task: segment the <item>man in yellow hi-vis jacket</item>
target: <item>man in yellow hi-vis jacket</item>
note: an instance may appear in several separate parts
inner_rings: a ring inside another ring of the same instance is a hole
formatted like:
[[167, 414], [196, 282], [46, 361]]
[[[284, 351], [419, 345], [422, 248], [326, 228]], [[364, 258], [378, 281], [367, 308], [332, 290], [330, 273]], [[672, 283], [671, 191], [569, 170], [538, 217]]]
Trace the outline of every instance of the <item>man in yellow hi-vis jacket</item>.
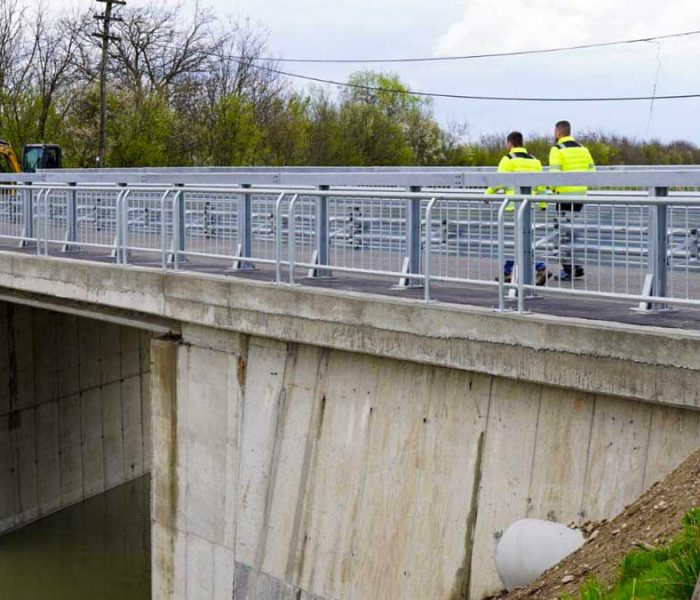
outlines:
[[[497, 169], [498, 173], [517, 173], [542, 172], [542, 164], [536, 157], [528, 153], [525, 147], [522, 133], [514, 131], [507, 136], [506, 145], [507, 153], [500, 161]], [[548, 275], [545, 263], [537, 262], [536, 267], [536, 285], [542, 285], [546, 282]], [[512, 273], [515, 261], [510, 259], [505, 261], [503, 269], [504, 282], [510, 283], [512, 279]], [[491, 195], [501, 193], [514, 194], [514, 189], [503, 185], [488, 187], [486, 194]], [[545, 192], [545, 187], [539, 187], [534, 190], [535, 194]], [[512, 212], [515, 207], [512, 203], [505, 209]], [[546, 203], [542, 202], [538, 204], [542, 209], [546, 209]]]
[[[551, 149], [549, 156], [549, 167], [551, 172], [595, 172], [595, 165], [589, 150], [571, 136], [571, 124], [567, 121], [560, 121], [555, 124], [554, 135], [556, 143]], [[562, 262], [562, 270], [559, 276], [560, 281], [570, 281], [575, 278], [582, 278], [584, 274], [583, 266], [574, 264], [572, 248], [574, 241], [574, 231], [572, 226], [575, 214], [581, 211], [582, 203], [558, 202], [560, 236], [560, 254]], [[586, 186], [555, 186], [552, 191], [558, 195], [584, 195], [588, 192]]]

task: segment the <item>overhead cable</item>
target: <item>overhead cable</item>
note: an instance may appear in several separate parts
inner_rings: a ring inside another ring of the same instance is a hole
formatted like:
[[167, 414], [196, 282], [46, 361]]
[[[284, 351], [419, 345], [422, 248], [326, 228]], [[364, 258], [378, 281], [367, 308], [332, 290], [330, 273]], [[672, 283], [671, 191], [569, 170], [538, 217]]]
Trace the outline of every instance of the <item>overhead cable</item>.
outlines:
[[454, 61], [530, 55], [553, 53], [622, 45], [636, 44], [699, 35], [700, 30], [688, 31], [670, 34], [631, 39], [548, 48], [505, 52], [449, 56], [421, 57], [395, 58], [372, 58], [368, 59], [358, 58], [292, 58], [248, 57], [239, 56], [234, 58], [261, 62], [272, 61], [286, 63], [364, 63], [368, 64], [375, 63], [400, 63]]
[[268, 66], [256, 64], [252, 62], [245, 63], [235, 57], [223, 55], [216, 55], [223, 59], [227, 58], [242, 65], [247, 66], [292, 78], [348, 88], [377, 92], [386, 92], [401, 95], [424, 97], [445, 98], [468, 100], [515, 102], [611, 102], [674, 100], [700, 98], [700, 93], [675, 94], [669, 95], [623, 96], [591, 97], [531, 97], [476, 95], [448, 93], [416, 91], [394, 88], [374, 86], [349, 82], [344, 82], [285, 71]]

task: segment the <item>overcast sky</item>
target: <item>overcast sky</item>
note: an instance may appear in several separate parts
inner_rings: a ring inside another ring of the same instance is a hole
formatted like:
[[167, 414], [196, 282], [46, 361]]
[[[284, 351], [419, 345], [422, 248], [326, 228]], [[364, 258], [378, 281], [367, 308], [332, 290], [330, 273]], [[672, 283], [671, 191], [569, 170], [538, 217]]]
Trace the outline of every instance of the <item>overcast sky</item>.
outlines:
[[[371, 58], [433, 56], [498, 52], [571, 45], [659, 35], [700, 29], [700, 0], [637, 0], [633, 3], [616, 0], [591, 0], [571, 2], [556, 0], [321, 0], [207, 0], [221, 16], [247, 17], [267, 31], [269, 52], [278, 57], [313, 58]], [[658, 68], [657, 95], [700, 93], [700, 35], [666, 41], [554, 54], [440, 63], [387, 65], [382, 68], [395, 72], [414, 90], [462, 94], [536, 96], [584, 96], [651, 95]], [[571, 119], [576, 130], [597, 130], [619, 133], [638, 138], [655, 137], [665, 140], [684, 138], [700, 144], [700, 99], [656, 101], [650, 118], [650, 103], [513, 103], [436, 99], [433, 107], [440, 122], [467, 121], [472, 136], [516, 130], [549, 133], [556, 119]], [[285, 63], [284, 70], [340, 80], [362, 65], [317, 65]], [[51, 6], [74, 5], [74, 0], [52, 0]], [[147, 0], [130, 0], [130, 4], [141, 4]], [[194, 0], [185, 0], [185, 5], [194, 6]], [[89, 0], [79, 0], [82, 5], [90, 5]]]

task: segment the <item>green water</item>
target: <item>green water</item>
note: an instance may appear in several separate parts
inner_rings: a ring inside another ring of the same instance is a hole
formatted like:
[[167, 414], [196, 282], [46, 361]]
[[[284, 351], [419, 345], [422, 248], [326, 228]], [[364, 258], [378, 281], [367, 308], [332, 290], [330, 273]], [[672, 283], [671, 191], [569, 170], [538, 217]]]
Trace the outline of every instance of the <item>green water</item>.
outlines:
[[150, 596], [150, 544], [149, 477], [145, 476], [137, 480], [68, 508], [0, 538], [0, 600], [148, 600]]

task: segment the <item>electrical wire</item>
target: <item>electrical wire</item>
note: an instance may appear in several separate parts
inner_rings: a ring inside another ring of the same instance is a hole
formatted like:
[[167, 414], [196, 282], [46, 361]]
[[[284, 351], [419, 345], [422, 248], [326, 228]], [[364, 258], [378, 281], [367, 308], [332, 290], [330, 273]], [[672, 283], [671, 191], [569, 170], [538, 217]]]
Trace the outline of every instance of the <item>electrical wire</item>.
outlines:
[[654, 79], [652, 94], [652, 98], [650, 104], [645, 135], [648, 139], [653, 118], [654, 109], [654, 105], [660, 72], [662, 64], [661, 61], [661, 45], [657, 40], [656, 45], [656, 56], [657, 66]]
[[455, 56], [433, 57], [387, 58], [373, 59], [347, 58], [334, 59], [292, 58], [281, 58], [247, 57], [239, 56], [230, 58], [237, 58], [241, 60], [249, 60], [261, 62], [271, 61], [283, 63], [311, 63], [324, 64], [359, 63], [400, 63], [423, 62], [453, 61], [529, 55], [563, 52], [612, 46], [636, 44], [692, 36], [700, 34], [700, 30], [693, 30], [684, 32], [640, 38], [550, 48], [482, 54], [478, 54]]
[[474, 95], [432, 92], [416, 91], [367, 85], [349, 82], [344, 82], [285, 71], [268, 66], [256, 64], [252, 62], [244, 62], [235, 57], [212, 53], [223, 59], [229, 59], [243, 66], [247, 66], [292, 78], [348, 88], [376, 92], [386, 92], [401, 95], [424, 97], [490, 101], [517, 102], [532, 102], [545, 103], [563, 102], [567, 103], [580, 102], [614, 102], [674, 100], [700, 98], [700, 93], [661, 95], [633, 96], [585, 97], [521, 97]]

